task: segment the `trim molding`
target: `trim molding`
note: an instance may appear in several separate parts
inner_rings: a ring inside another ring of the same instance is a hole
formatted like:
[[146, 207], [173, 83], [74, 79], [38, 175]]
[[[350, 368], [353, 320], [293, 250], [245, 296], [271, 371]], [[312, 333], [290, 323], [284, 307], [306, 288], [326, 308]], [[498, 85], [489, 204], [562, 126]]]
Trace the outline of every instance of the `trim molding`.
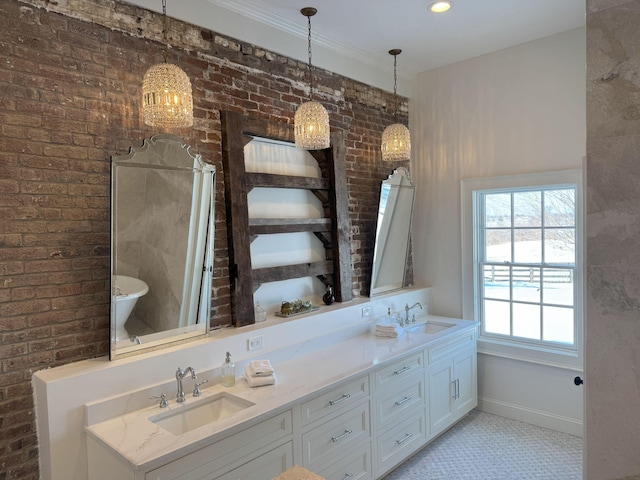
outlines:
[[[292, 22], [284, 18], [245, 0], [208, 0], [209, 2], [233, 12], [281, 31], [285, 33], [301, 39], [306, 39], [308, 34], [307, 23], [301, 18], [299, 22]], [[379, 67], [389, 61], [387, 55], [373, 55], [363, 50], [335, 40], [312, 29], [313, 43], [345, 56], [349, 59], [358, 61], [370, 66]], [[410, 79], [418, 72], [408, 66], [402, 66], [397, 68], [401, 76]]]
[[485, 397], [478, 396], [478, 409], [484, 412], [504, 417], [576, 436], [583, 437], [583, 423], [573, 418], [550, 414], [549, 413], [520, 406]]

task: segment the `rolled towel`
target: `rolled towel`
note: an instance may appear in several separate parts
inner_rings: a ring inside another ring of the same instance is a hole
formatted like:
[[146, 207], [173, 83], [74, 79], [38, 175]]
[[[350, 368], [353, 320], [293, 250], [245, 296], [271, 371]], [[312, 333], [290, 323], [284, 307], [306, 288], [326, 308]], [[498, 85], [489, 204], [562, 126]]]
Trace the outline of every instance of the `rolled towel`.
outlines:
[[274, 370], [269, 360], [257, 360], [255, 361], [251, 361], [249, 365], [250, 367], [252, 376], [268, 376], [274, 374]]
[[244, 371], [244, 376], [249, 386], [253, 388], [263, 386], [276, 384], [276, 378], [275, 373], [267, 376], [252, 376], [251, 371], [250, 365], [247, 365]]

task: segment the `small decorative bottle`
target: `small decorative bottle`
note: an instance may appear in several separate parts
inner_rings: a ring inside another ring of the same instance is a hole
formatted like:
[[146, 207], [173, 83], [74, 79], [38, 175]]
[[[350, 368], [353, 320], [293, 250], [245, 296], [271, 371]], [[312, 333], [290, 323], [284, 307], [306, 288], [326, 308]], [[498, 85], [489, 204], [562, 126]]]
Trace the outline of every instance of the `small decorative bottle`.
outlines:
[[333, 289], [331, 285], [327, 285], [326, 291], [322, 298], [324, 303], [327, 305], [331, 305], [335, 300], [335, 295], [334, 297]]
[[265, 321], [267, 316], [266, 311], [260, 307], [259, 302], [257, 302], [254, 311], [255, 322], [257, 323]]
[[231, 360], [230, 356], [230, 352], [226, 352], [226, 357], [225, 361], [222, 366], [221, 371], [222, 369], [222, 385], [226, 387], [230, 387], [235, 385], [235, 364]]

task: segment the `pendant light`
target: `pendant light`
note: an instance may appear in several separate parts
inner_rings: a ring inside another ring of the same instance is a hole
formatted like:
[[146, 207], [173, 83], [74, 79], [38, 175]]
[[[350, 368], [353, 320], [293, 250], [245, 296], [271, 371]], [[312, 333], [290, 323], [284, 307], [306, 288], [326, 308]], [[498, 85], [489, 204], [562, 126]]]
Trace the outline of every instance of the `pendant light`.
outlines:
[[177, 66], [167, 62], [168, 54], [168, 39], [166, 8], [166, 0], [162, 0], [163, 12], [163, 32], [165, 44], [164, 63], [154, 65], [148, 69], [144, 76], [142, 89], [143, 95], [143, 109], [144, 123], [152, 127], [176, 128], [193, 126], [193, 103], [191, 83], [186, 73]]
[[327, 112], [323, 105], [313, 100], [313, 75], [311, 59], [311, 17], [317, 13], [317, 9], [310, 7], [301, 9], [302, 15], [306, 16], [308, 20], [308, 65], [310, 89], [309, 92], [309, 101], [299, 106], [295, 113], [294, 120], [294, 125], [295, 143], [297, 147], [308, 150], [318, 150], [330, 147], [330, 136], [329, 117]]
[[[385, 128], [382, 135], [382, 143], [381, 145], [382, 157], [384, 161], [402, 161], [410, 159], [411, 149], [410, 133], [408, 128], [404, 125], [400, 123], [395, 123]], [[397, 122], [398, 99], [397, 94], [397, 56], [401, 53], [401, 49], [391, 49], [388, 53], [394, 57], [394, 98], [396, 103], [394, 114]]]

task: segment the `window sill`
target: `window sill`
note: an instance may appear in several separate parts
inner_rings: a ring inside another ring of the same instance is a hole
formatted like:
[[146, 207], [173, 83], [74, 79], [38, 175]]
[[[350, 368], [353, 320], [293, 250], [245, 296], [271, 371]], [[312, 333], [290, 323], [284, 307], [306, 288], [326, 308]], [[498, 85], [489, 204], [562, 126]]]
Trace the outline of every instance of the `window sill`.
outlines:
[[538, 346], [524, 345], [515, 345], [512, 343], [484, 337], [478, 338], [478, 353], [542, 365], [579, 372], [583, 372], [583, 365], [581, 356], [578, 351], [561, 351]]

